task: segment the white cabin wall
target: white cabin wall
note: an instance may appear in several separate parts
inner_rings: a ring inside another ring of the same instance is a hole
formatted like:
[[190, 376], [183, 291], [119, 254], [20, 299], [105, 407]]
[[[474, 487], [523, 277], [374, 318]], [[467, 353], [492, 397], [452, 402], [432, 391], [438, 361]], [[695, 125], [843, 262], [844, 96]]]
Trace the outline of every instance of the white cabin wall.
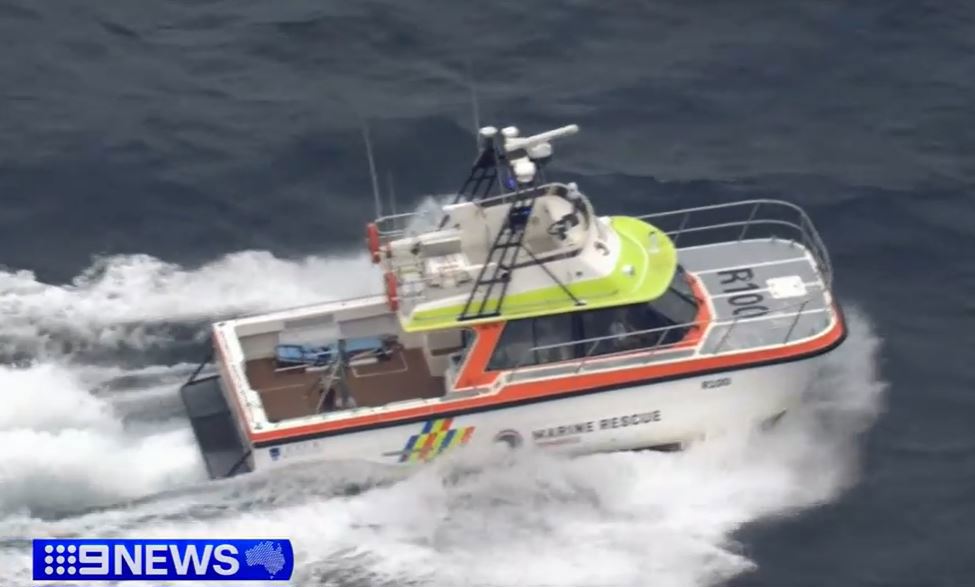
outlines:
[[429, 332], [424, 337], [423, 350], [431, 375], [436, 376], [443, 376], [449, 365], [449, 356], [459, 350], [462, 344], [461, 329], [446, 330]]
[[235, 330], [246, 360], [275, 357], [277, 344], [300, 344], [321, 345], [336, 341], [340, 338], [357, 338], [387, 335], [397, 335], [401, 343], [407, 348], [418, 348], [424, 346], [425, 338], [419, 334], [404, 333], [395, 314], [389, 311], [384, 302], [382, 305], [373, 305], [307, 315], [284, 320], [278, 318], [238, 325]]
[[384, 315], [352, 319], [338, 322], [338, 332], [342, 338], [352, 338], [371, 337], [383, 335], [392, 335], [397, 334], [400, 330], [400, 326], [398, 320], [395, 315], [390, 313]]
[[251, 322], [243, 324], [237, 324], [234, 328], [234, 332], [238, 338], [248, 337], [256, 334], [275, 333], [281, 331], [284, 327], [284, 322], [279, 319], [271, 319], [261, 322]]
[[480, 224], [479, 214], [474, 214], [462, 227], [462, 245], [470, 263], [475, 264], [483, 263], [486, 258], [491, 245], [496, 235], [496, 229], [487, 225]]
[[436, 356], [432, 355], [428, 347], [424, 347], [423, 349], [426, 362], [431, 375], [436, 377], [439, 376], [444, 376], [449, 366], [449, 355]]
[[[525, 231], [524, 242], [531, 250], [536, 255], [548, 252], [558, 248], [562, 245], [547, 232], [549, 227], [564, 214], [572, 211], [572, 205], [562, 199], [552, 196], [541, 196], [536, 201]], [[568, 211], [564, 211], [566, 207]]]
[[462, 342], [461, 333], [462, 329], [455, 329], [434, 331], [426, 333], [426, 347], [432, 350], [455, 349], [461, 346]]
[[466, 202], [456, 206], [450, 211], [451, 219], [449, 226], [458, 228], [461, 233], [462, 247], [470, 263], [476, 265], [483, 263], [487, 256], [489, 249], [502, 225], [510, 205], [506, 204], [497, 205], [484, 208], [474, 203]]
[[420, 348], [425, 346], [425, 336], [421, 333], [412, 333], [400, 332], [398, 335], [400, 343], [407, 349], [414, 348]]
[[424, 356], [426, 360], [430, 374], [435, 377], [444, 376], [447, 370], [449, 363], [448, 357], [444, 356], [436, 357], [431, 355], [428, 350], [424, 347]]
[[275, 357], [275, 349], [279, 339], [277, 331], [268, 333], [258, 334], [238, 338], [244, 355], [245, 360], [250, 360]]

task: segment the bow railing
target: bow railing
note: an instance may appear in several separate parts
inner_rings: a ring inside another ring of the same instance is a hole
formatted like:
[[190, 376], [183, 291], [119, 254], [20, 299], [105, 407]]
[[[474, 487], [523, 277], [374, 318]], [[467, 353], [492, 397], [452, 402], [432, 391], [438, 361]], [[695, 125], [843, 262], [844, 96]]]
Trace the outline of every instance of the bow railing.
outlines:
[[830, 288], [832, 281], [832, 267], [827, 250], [812, 222], [804, 210], [794, 204], [785, 201], [772, 199], [755, 199], [745, 201], [696, 207], [643, 215], [636, 217], [652, 224], [666, 233], [678, 248], [763, 238], [778, 238], [798, 242], [812, 255], [824, 283]]

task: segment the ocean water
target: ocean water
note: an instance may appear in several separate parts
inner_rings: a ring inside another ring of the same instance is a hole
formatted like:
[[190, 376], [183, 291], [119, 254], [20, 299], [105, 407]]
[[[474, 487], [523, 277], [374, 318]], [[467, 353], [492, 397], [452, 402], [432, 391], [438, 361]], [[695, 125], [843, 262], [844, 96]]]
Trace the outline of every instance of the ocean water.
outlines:
[[[153, 2], [0, 0], [0, 569], [0, 585], [29, 582], [29, 538], [60, 535], [291, 535], [298, 549], [300, 585], [663, 586], [971, 586], [975, 580], [975, 302], [975, 5], [964, 2], [540, 2], [290, 2], [157, 0]], [[204, 352], [207, 324], [217, 318], [364, 293], [381, 287], [364, 253], [363, 226], [374, 210], [359, 121], [369, 123], [384, 191], [402, 211], [457, 188], [474, 153], [472, 84], [483, 124], [516, 125], [530, 132], [576, 122], [583, 132], [558, 146], [556, 173], [581, 185], [602, 213], [640, 213], [761, 196], [788, 199], [809, 211], [832, 255], [839, 298], [850, 318], [851, 336], [829, 361], [804, 408], [767, 435], [723, 438], [680, 454], [625, 453], [566, 460], [531, 452], [472, 464], [447, 458], [412, 474], [394, 474], [357, 463], [328, 463], [215, 483], [207, 481], [176, 392]]]

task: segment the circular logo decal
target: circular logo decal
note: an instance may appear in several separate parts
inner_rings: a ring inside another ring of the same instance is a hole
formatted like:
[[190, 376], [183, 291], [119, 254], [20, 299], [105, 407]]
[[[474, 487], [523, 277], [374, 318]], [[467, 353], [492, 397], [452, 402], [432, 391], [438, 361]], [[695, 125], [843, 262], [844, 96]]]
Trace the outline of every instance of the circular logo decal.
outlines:
[[494, 438], [495, 442], [507, 444], [509, 448], [514, 449], [520, 447], [523, 442], [522, 436], [515, 430], [507, 429], [498, 433]]

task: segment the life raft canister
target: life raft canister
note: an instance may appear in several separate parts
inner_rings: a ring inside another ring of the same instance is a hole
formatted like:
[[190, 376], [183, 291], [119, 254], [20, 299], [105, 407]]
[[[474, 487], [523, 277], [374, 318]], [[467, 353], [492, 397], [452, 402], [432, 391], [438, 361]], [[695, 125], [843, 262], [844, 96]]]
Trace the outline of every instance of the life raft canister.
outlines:
[[390, 310], [394, 312], [398, 310], [399, 302], [397, 288], [397, 282], [395, 274], [388, 270], [384, 275], [385, 288], [386, 292], [388, 306]]
[[375, 223], [368, 223], [366, 227], [367, 242], [368, 248], [371, 254], [373, 263], [380, 263], [380, 242], [378, 229]]

